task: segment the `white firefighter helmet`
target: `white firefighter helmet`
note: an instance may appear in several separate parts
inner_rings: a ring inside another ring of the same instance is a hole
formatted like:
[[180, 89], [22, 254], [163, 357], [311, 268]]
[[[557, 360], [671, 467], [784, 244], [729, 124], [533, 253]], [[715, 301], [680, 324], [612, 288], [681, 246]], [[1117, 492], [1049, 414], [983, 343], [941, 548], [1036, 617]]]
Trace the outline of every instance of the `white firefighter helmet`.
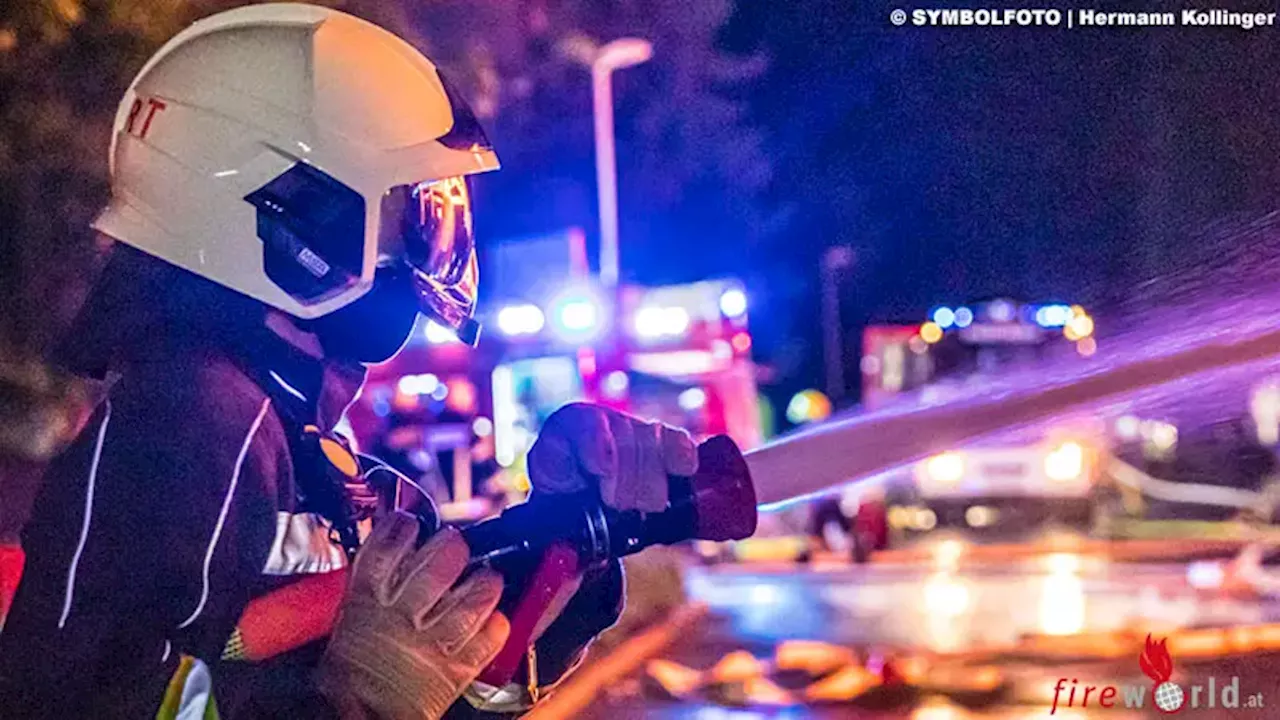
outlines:
[[368, 294], [378, 272], [409, 274], [422, 310], [471, 341], [478, 328], [472, 319], [477, 279], [467, 175], [497, 169], [499, 160], [469, 109], [428, 59], [395, 35], [365, 21], [334, 10], [299, 4], [262, 4], [219, 13], [193, 24], [164, 45], [137, 74], [118, 108], [110, 152], [113, 199], [95, 223], [96, 229], [126, 244], [306, 321], [324, 317]]

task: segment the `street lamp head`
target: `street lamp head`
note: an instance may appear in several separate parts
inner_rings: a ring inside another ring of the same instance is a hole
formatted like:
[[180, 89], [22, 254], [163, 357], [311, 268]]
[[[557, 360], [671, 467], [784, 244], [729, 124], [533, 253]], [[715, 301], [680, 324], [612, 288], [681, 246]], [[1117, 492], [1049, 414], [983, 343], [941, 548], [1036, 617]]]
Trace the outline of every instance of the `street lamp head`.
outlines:
[[848, 246], [834, 246], [827, 249], [822, 258], [822, 265], [824, 269], [831, 271], [847, 268], [854, 264], [855, 259], [855, 255], [852, 248]]
[[594, 69], [605, 72], [641, 64], [651, 59], [653, 52], [652, 44], [646, 40], [638, 38], [620, 38], [600, 47], [592, 64]]
[[588, 67], [592, 65], [598, 55], [599, 47], [591, 38], [579, 33], [574, 33], [560, 40], [556, 45], [556, 51], [560, 56], [574, 61]]

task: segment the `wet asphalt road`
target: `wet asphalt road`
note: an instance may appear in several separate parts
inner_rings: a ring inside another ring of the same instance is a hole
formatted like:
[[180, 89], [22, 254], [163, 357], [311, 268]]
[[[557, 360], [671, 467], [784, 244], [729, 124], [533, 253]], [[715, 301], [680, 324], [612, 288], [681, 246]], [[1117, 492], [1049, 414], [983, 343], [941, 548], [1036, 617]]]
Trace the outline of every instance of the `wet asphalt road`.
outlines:
[[[905, 565], [843, 566], [811, 569], [726, 566], [693, 569], [686, 582], [691, 596], [710, 605], [711, 616], [667, 651], [664, 657], [694, 668], [708, 668], [730, 651], [744, 648], [760, 658], [770, 658], [777, 643], [789, 639], [819, 639], [868, 651], [886, 647], [901, 652], [937, 651], [956, 654], [981, 647], [1006, 646], [1025, 634], [1059, 636], [1133, 628], [1174, 628], [1247, 625], [1280, 621], [1280, 603], [1230, 599], [1191, 586], [1187, 564], [1121, 564], [1069, 554], [1052, 554], [970, 568], [953, 548], [943, 548], [928, 562]], [[586, 717], [604, 720], [626, 720], [643, 717], [736, 720], [765, 717], [961, 719], [971, 717], [1011, 718], [1076, 717], [1122, 718], [1156, 716], [1155, 711], [1059, 709], [1050, 715], [1053, 687], [1059, 677], [1079, 678], [1080, 683], [1150, 685], [1134, 659], [1076, 663], [1024, 658], [998, 666], [1007, 683], [1003, 691], [960, 704], [955, 697], [904, 693], [876, 697], [869, 703], [821, 707], [733, 708], [710, 702], [682, 702], [664, 698], [641, 673], [613, 688]], [[1198, 678], [1239, 676], [1243, 694], [1260, 693], [1280, 704], [1280, 655], [1259, 655], [1203, 663], [1175, 662], [1175, 679], [1190, 687]], [[1219, 709], [1185, 709], [1179, 717], [1280, 717], [1280, 709]]]

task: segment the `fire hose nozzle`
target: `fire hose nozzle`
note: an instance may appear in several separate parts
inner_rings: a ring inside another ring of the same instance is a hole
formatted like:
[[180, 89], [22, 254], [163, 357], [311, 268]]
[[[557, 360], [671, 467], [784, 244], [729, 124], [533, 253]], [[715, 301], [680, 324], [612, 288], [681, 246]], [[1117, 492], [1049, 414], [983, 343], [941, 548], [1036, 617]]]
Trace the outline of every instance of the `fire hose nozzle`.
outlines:
[[727, 436], [715, 436], [698, 446], [699, 470], [691, 477], [670, 477], [670, 506], [660, 513], [620, 512], [604, 506], [594, 496], [560, 496], [530, 501], [507, 509], [501, 515], [463, 530], [475, 564], [486, 564], [502, 573], [509, 583], [510, 596], [504, 596], [503, 608], [512, 623], [507, 644], [479, 680], [499, 687], [509, 683], [529, 647], [534, 629], [561, 587], [590, 565], [633, 554], [654, 544], [674, 544], [693, 539], [724, 541], [747, 538], [755, 532], [757, 522], [756, 495], [743, 454]]

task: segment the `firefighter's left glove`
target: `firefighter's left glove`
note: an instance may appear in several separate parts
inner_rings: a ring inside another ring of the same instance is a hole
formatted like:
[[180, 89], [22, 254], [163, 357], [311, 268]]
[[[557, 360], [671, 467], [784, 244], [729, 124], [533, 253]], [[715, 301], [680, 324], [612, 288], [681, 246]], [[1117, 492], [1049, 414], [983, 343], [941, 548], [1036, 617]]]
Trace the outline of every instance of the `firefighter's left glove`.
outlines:
[[455, 586], [469, 559], [468, 547], [456, 529], [444, 528], [417, 550], [418, 520], [399, 513], [384, 519], [355, 558], [351, 580], [320, 670], [320, 688], [344, 718], [376, 718], [380, 720], [434, 719], [441, 717], [492, 660], [506, 640], [510, 627], [505, 617], [495, 611], [503, 588], [501, 576], [491, 570], [480, 570]]
[[669, 476], [693, 477], [697, 469], [697, 448], [687, 431], [656, 422], [646, 422], [636, 417], [601, 406], [583, 403], [573, 403], [560, 408], [547, 419], [528, 455], [528, 470], [534, 497], [592, 492], [606, 505], [616, 510], [655, 513], [668, 509]]

